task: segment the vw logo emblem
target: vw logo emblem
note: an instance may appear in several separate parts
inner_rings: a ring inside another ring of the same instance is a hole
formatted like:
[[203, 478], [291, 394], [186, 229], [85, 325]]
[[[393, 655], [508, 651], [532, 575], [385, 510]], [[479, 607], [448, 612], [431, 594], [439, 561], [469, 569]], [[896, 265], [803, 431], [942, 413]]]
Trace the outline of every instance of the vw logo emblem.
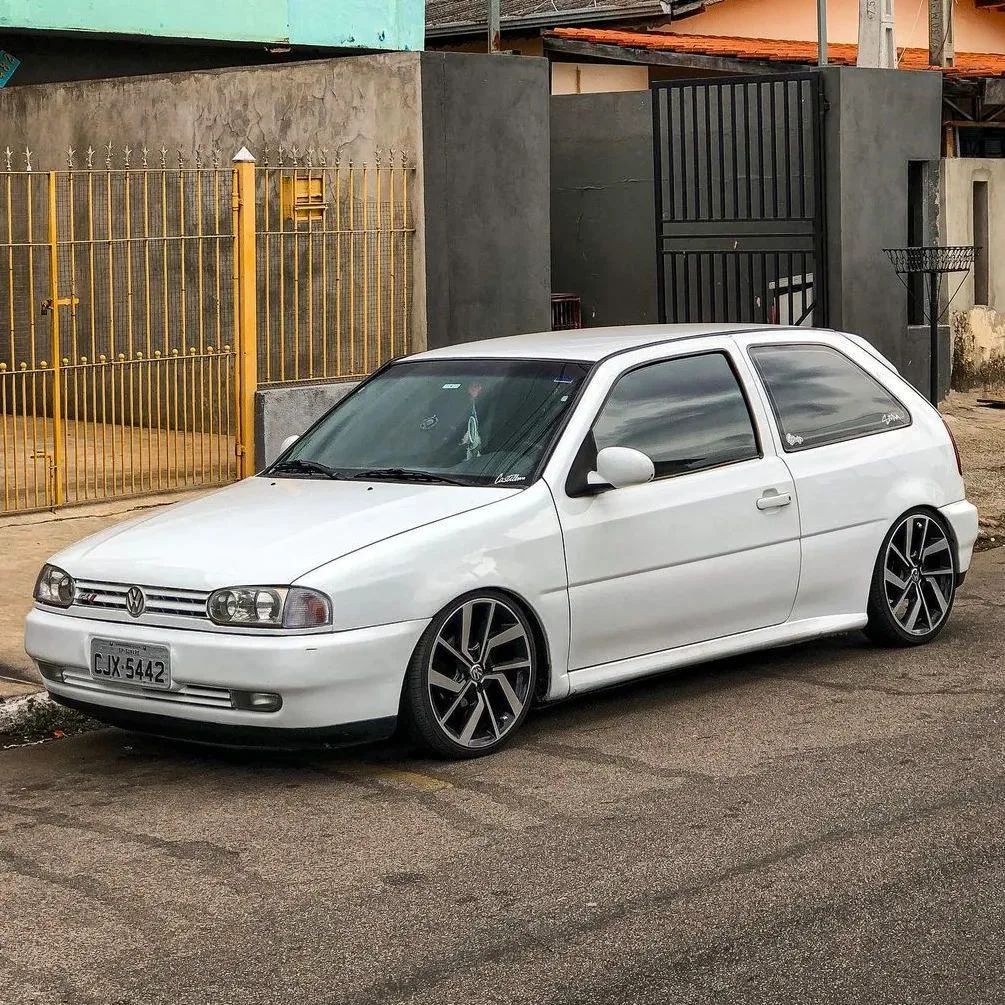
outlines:
[[145, 609], [145, 598], [141, 589], [136, 586], [131, 586], [127, 592], [126, 597], [126, 607], [128, 612], [132, 617], [137, 618], [142, 615]]

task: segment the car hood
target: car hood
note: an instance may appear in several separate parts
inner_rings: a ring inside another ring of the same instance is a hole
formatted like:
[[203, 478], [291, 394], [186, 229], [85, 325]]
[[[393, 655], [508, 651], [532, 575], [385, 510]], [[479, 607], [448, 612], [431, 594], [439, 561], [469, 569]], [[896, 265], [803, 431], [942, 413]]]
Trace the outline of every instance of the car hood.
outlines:
[[230, 585], [287, 585], [323, 564], [390, 537], [503, 499], [517, 491], [500, 488], [256, 476], [192, 501], [174, 505], [89, 537], [53, 557], [52, 561], [78, 579], [160, 586], [203, 591]]

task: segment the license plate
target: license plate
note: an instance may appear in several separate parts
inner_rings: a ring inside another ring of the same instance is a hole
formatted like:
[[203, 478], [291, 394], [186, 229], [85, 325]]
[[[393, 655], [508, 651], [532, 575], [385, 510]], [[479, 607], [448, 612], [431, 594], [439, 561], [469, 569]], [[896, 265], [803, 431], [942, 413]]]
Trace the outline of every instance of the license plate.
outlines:
[[171, 687], [170, 652], [167, 646], [120, 642], [93, 638], [91, 645], [91, 677], [102, 682], [127, 686], [167, 690]]

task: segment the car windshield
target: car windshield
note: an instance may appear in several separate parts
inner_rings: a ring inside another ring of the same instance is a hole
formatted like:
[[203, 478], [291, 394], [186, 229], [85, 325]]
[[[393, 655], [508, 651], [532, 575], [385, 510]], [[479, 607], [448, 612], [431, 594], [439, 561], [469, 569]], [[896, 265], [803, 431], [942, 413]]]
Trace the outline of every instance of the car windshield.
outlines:
[[269, 469], [269, 474], [294, 477], [373, 478], [519, 487], [529, 482], [589, 370], [588, 364], [543, 360], [447, 359], [396, 363], [363, 385], [304, 436]]

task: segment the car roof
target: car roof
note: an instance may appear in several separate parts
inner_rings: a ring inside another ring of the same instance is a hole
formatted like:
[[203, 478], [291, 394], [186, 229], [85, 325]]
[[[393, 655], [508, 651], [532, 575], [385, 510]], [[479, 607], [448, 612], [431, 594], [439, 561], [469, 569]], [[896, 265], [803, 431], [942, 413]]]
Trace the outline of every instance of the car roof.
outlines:
[[410, 360], [446, 358], [480, 358], [493, 357], [532, 358], [595, 362], [622, 351], [701, 337], [744, 332], [757, 332], [769, 337], [776, 334], [791, 339], [791, 332], [798, 331], [804, 338], [814, 329], [747, 324], [663, 324], [591, 328], [517, 335], [480, 340], [431, 350], [411, 356]]

